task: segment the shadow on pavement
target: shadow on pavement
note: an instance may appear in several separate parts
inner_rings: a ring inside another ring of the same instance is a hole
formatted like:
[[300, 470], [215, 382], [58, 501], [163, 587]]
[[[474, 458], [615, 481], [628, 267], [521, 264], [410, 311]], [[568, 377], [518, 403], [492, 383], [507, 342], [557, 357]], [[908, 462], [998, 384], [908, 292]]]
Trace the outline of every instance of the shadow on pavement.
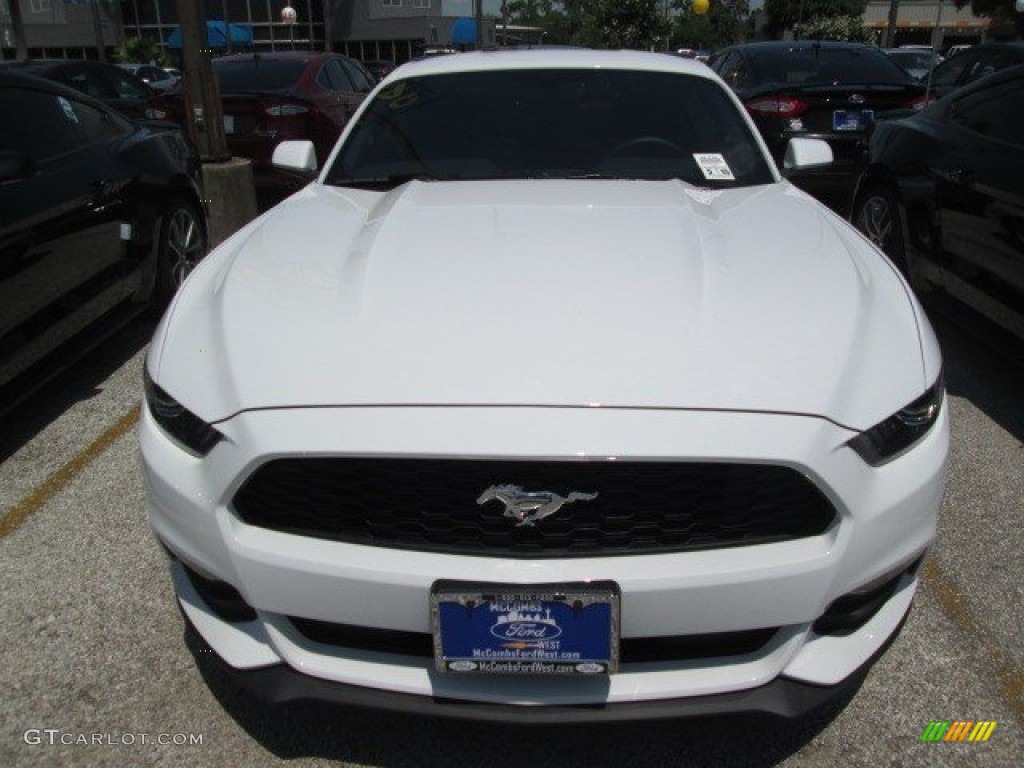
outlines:
[[925, 306], [942, 348], [946, 386], [949, 394], [966, 399], [1018, 440], [1024, 443], [1024, 342], [1015, 339], [968, 310], [952, 302], [936, 297], [927, 299]]
[[156, 322], [141, 317], [131, 321], [103, 341], [74, 363], [37, 387], [30, 381], [31, 392], [9, 411], [3, 414], [3, 428], [0, 432], [0, 462], [4, 461], [76, 404], [90, 399], [100, 393], [102, 383], [117, 371], [151, 340]]

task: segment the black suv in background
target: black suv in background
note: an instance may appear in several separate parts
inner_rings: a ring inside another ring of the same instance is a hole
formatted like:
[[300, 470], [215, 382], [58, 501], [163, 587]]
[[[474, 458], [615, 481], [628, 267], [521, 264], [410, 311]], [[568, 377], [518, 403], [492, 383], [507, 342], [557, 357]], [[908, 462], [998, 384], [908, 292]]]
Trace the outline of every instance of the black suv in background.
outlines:
[[871, 140], [869, 164], [858, 184], [852, 222], [889, 255], [893, 262], [907, 273], [914, 287], [920, 291], [943, 291], [1024, 341], [1024, 65], [1001, 70], [932, 104], [913, 117], [880, 123]]
[[96, 99], [127, 116], [136, 119], [145, 118], [145, 111], [156, 94], [140, 77], [118, 66], [97, 61], [77, 60], [34, 60], [24, 63], [6, 62], [0, 65], [0, 71], [16, 71], [61, 83]]
[[100, 102], [70, 88], [18, 72], [0, 71], [0, 115], [17, 115], [17, 119], [0, 119], [0, 410], [4, 410], [123, 322], [148, 308], [162, 309], [193, 266], [206, 254], [207, 240], [198, 161], [175, 126], [142, 125], [123, 117]]

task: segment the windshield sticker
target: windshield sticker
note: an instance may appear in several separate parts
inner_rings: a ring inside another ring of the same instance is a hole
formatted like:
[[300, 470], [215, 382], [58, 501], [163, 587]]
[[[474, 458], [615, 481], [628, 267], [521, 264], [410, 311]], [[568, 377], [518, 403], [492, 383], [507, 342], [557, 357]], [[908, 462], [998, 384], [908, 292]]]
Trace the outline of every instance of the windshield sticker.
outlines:
[[79, 121], [78, 117], [69, 101], [63, 97], [58, 97], [58, 100], [67, 118], [77, 124]]
[[734, 175], [722, 155], [715, 153], [697, 153], [693, 155], [704, 176], [708, 180], [734, 180]]
[[419, 100], [419, 95], [415, 91], [407, 87], [407, 82], [397, 82], [381, 91], [378, 97], [388, 103], [389, 107], [393, 110], [401, 109], [410, 106]]

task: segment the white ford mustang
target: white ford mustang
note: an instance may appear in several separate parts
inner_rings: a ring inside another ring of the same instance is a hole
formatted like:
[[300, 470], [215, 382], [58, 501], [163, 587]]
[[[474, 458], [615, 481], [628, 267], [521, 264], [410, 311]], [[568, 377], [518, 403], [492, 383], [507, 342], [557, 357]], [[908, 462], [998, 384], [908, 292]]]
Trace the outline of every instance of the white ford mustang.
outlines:
[[[855, 687], [904, 621], [935, 531], [949, 441], [938, 345], [922, 309], [890, 261], [844, 222], [782, 179], [742, 107], [710, 69], [675, 57], [630, 52], [524, 51], [457, 55], [403, 66], [379, 86], [355, 115], [316, 181], [233, 236], [198, 266], [162, 320], [149, 351], [140, 437], [152, 526], [169, 553], [175, 591], [190, 629], [233, 678], [271, 702], [308, 698], [461, 717], [532, 721], [599, 720], [752, 710], [794, 716]], [[828, 147], [806, 139], [792, 143], [788, 160], [796, 168], [830, 160]], [[285, 143], [275, 155], [280, 164], [312, 169], [311, 144]]]

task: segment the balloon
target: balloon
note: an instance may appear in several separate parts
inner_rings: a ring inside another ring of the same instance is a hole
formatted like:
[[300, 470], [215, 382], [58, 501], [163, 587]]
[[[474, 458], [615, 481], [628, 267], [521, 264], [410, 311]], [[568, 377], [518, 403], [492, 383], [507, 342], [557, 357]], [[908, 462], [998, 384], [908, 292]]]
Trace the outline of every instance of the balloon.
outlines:
[[698, 15], [706, 14], [709, 9], [710, 4], [709, 0], [693, 0], [692, 7], [693, 12]]

